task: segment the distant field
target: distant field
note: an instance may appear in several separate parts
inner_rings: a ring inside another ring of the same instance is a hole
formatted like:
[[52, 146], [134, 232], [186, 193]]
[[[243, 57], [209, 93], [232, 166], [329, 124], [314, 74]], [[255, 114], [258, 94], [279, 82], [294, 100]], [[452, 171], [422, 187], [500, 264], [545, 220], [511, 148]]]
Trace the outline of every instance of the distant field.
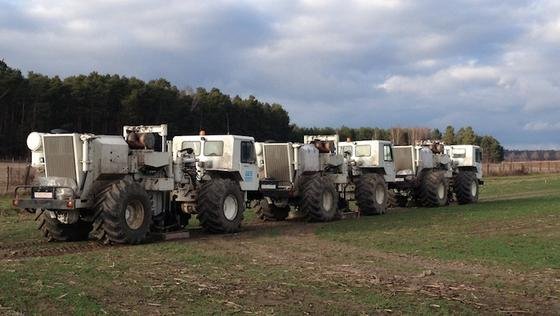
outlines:
[[479, 204], [438, 208], [396, 209], [385, 215], [320, 224], [309, 224], [297, 221], [261, 223], [249, 211], [244, 232], [234, 235], [207, 235], [194, 227], [191, 239], [135, 246], [103, 247], [93, 242], [45, 244], [35, 230], [32, 216], [10, 210], [8, 198], [0, 199], [0, 313], [83, 314], [175, 313], [182, 314], [238, 313], [243, 314], [374, 314], [378, 313], [415, 314], [560, 314], [560, 174], [486, 179]]

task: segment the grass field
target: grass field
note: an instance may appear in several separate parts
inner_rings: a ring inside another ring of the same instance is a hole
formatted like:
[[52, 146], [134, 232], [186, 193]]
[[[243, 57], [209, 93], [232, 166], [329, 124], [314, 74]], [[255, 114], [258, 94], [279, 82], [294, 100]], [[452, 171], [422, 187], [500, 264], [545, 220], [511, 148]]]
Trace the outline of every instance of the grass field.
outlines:
[[193, 227], [191, 239], [134, 246], [102, 247], [93, 242], [45, 244], [35, 229], [32, 216], [10, 210], [8, 199], [0, 199], [0, 314], [127, 314], [131, 313], [154, 314], [386, 314], [560, 314], [560, 174], [487, 179], [479, 204], [431, 209], [396, 209], [385, 215], [318, 224], [309, 224], [298, 221], [261, 223], [248, 214], [244, 232], [233, 235], [208, 235]]

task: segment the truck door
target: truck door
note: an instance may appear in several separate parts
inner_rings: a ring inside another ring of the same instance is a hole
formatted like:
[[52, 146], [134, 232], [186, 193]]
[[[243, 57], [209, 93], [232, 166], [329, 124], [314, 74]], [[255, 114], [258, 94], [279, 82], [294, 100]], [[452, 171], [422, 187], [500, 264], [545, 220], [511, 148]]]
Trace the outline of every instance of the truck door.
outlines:
[[481, 179], [482, 177], [482, 152], [481, 148], [477, 147], [474, 147], [474, 165], [476, 168], [476, 175], [478, 179]]
[[253, 141], [241, 141], [240, 160], [240, 173], [242, 178], [242, 182], [240, 184], [242, 190], [247, 191], [254, 191], [258, 190], [259, 186], [258, 171], [257, 162], [254, 143]]
[[381, 143], [381, 151], [383, 154], [383, 160], [382, 162], [386, 173], [385, 177], [385, 181], [388, 183], [396, 182], [395, 181], [396, 174], [395, 167], [393, 156], [393, 149], [391, 144], [383, 143]]

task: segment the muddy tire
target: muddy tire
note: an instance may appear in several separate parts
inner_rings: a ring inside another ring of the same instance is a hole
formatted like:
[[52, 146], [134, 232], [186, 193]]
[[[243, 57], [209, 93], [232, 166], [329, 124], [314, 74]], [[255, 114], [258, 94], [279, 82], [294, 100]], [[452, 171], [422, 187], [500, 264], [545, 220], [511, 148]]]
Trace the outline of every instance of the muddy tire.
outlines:
[[302, 189], [302, 195], [300, 205], [300, 210], [305, 216], [308, 221], [313, 222], [324, 222], [331, 221], [339, 217], [338, 202], [339, 196], [334, 183], [327, 177], [316, 175], [305, 177], [308, 178], [303, 181], [304, 185]]
[[92, 223], [80, 220], [76, 223], [72, 224], [67, 224], [61, 223], [57, 218], [51, 218], [45, 210], [39, 209], [36, 214], [37, 229], [40, 230], [43, 236], [48, 242], [59, 241], [74, 241], [87, 240], [90, 232], [92, 229]]
[[229, 179], [213, 179], [203, 184], [199, 192], [198, 205], [198, 219], [202, 227], [207, 231], [213, 233], [234, 233], [240, 231], [243, 218], [243, 213], [245, 210], [245, 205], [244, 196], [237, 182]]
[[127, 180], [121, 180], [111, 184], [103, 189], [97, 196], [98, 196], [95, 206], [98, 215], [94, 223], [94, 228], [93, 235], [101, 242], [105, 244], [117, 243], [118, 244], [138, 244], [146, 240], [149, 233], [152, 220], [152, 206], [149, 196], [143, 187], [138, 183]]
[[290, 210], [290, 206], [280, 207], [273, 204], [269, 204], [266, 199], [262, 199], [257, 206], [256, 211], [257, 217], [265, 221], [279, 221], [284, 220], [288, 217]]
[[356, 183], [356, 201], [361, 214], [367, 216], [384, 214], [387, 209], [388, 190], [383, 176], [378, 174], [364, 174], [357, 178]]
[[408, 203], [408, 198], [392, 189], [391, 188], [388, 192], [387, 204], [387, 208], [392, 209], [390, 208], [406, 207]]
[[449, 185], [444, 172], [437, 170], [429, 170], [422, 173], [420, 183], [416, 193], [416, 199], [419, 205], [425, 207], [437, 207], [446, 205], [448, 201], [448, 197]]
[[453, 183], [454, 183], [453, 190], [455, 194], [458, 204], [464, 204], [475, 203], [478, 201], [479, 193], [479, 188], [478, 181], [474, 172], [470, 171], [462, 171], [455, 175]]

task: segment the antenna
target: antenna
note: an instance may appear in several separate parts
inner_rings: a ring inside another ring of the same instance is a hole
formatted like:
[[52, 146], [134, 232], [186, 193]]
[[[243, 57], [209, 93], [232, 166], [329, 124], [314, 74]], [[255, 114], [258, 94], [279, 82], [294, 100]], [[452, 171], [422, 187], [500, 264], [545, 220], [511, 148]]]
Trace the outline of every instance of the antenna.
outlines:
[[200, 111], [199, 126], [199, 130], [202, 130], [203, 124], [203, 109], [201, 106]]
[[227, 135], [230, 135], [230, 131], [229, 118], [229, 114], [226, 110], [226, 121]]

